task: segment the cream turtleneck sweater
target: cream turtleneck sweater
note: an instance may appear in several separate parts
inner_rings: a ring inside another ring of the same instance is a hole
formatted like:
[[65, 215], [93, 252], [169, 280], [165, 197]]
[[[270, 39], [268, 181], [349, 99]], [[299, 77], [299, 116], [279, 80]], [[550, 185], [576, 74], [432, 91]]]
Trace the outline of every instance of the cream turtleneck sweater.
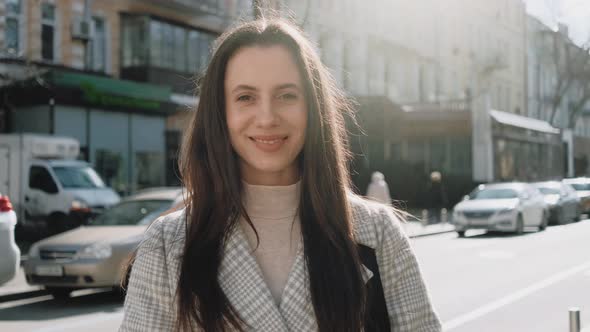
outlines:
[[271, 186], [251, 185], [244, 182], [245, 188], [244, 203], [248, 214], [259, 236], [260, 243], [256, 249], [256, 235], [244, 218], [240, 219], [240, 224], [245, 233], [251, 248], [257, 250], [253, 252], [265, 280], [277, 305], [281, 303], [281, 297], [301, 242], [300, 221], [297, 212], [299, 202], [300, 182], [287, 186]]

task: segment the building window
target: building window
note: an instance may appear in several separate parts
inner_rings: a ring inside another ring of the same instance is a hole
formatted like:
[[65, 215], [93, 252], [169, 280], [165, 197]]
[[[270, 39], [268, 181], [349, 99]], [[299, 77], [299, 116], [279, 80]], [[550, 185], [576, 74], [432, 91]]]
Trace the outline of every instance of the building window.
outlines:
[[5, 37], [5, 41], [6, 51], [9, 55], [14, 56], [18, 56], [20, 52], [20, 30], [21, 12], [22, 8], [20, 0], [7, 0], [6, 7], [6, 18]]
[[105, 23], [104, 18], [95, 17], [92, 19], [94, 34], [93, 32], [92, 47], [92, 69], [95, 71], [99, 71], [103, 72], [107, 70], [106, 58], [107, 56], [107, 39]]
[[163, 34], [162, 39], [163, 43], [160, 45], [152, 45], [152, 47], [161, 47], [163, 56], [161, 64], [151, 64], [159, 66], [158, 65], [164, 68], [173, 68], [174, 64], [174, 29], [172, 25], [162, 23], [163, 28], [162, 32]]
[[[149, 41], [145, 53], [148, 57], [150, 61], [149, 66], [172, 70], [184, 73], [197, 73], [209, 59], [209, 49], [215, 37], [214, 35], [206, 32], [186, 28], [155, 20], [149, 20]], [[134, 30], [129, 30], [129, 35], [124, 42], [124, 49], [129, 53], [134, 52], [129, 45], [139, 38], [133, 35], [138, 33], [137, 28]], [[123, 61], [123, 67], [130, 67], [129, 62]], [[137, 19], [128, 19], [129, 23]]]
[[470, 138], [451, 138], [449, 142], [450, 148], [450, 166], [449, 173], [461, 175], [466, 175], [471, 174], [471, 163], [472, 159], [471, 142]]
[[122, 53], [122, 61], [123, 67], [128, 67], [143, 66], [147, 65], [147, 52], [148, 46], [146, 42], [145, 19], [142, 17], [126, 17], [123, 21], [123, 30], [122, 34], [123, 38]]
[[152, 187], [156, 187], [164, 185], [164, 156], [161, 152], [143, 151], [141, 152], [136, 152], [135, 157], [135, 169], [137, 170], [136, 185], [136, 190], [139, 190]]
[[187, 55], [186, 42], [186, 30], [180, 27], [174, 27], [174, 39], [173, 37], [174, 44], [174, 49], [173, 47], [174, 55], [174, 68], [176, 71], [183, 72], [187, 71], [186, 59]]
[[194, 73], [198, 72], [201, 68], [200, 61], [200, 57], [196, 56], [190, 56], [192, 55], [199, 54], [199, 49], [200, 35], [198, 31], [190, 31], [188, 34], [187, 44], [188, 50], [188, 71]]
[[42, 29], [41, 33], [42, 43], [42, 60], [55, 61], [55, 30], [56, 32], [55, 23], [55, 6], [51, 4], [47, 3], [42, 3]]
[[151, 46], [150, 59], [150, 63], [155, 66], [157, 66], [162, 63], [163, 54], [162, 39], [163, 31], [162, 23], [155, 21], [150, 21], [150, 40]]

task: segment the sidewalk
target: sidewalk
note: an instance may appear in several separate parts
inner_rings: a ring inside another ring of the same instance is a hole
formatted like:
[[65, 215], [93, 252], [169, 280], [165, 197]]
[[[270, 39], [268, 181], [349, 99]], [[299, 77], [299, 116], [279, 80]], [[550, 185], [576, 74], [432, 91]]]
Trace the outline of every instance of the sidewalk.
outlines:
[[454, 225], [447, 223], [443, 223], [427, 225], [423, 225], [421, 222], [415, 221], [408, 221], [402, 224], [404, 228], [408, 237], [413, 238], [441, 234], [445, 233], [454, 232], [455, 228]]
[[433, 224], [423, 224], [423, 218], [428, 218], [428, 216], [423, 214], [423, 209], [412, 209], [410, 208], [405, 211], [411, 215], [402, 225], [405, 229], [406, 233], [410, 238], [441, 234], [443, 233], [454, 232], [455, 228], [451, 222], [453, 221], [446, 222], [447, 218], [450, 218], [450, 214], [443, 213], [442, 217], [444, 222], [437, 223]]

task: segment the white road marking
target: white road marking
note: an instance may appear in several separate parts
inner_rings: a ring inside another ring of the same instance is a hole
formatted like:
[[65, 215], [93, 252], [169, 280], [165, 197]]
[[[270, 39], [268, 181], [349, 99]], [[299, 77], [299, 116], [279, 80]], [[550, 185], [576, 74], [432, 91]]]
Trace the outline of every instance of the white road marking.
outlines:
[[443, 331], [449, 331], [477, 319], [502, 307], [508, 305], [534, 293], [590, 268], [590, 260], [585, 263], [553, 275], [530, 286], [515, 292], [497, 300], [487, 304], [463, 315], [459, 316], [443, 323]]

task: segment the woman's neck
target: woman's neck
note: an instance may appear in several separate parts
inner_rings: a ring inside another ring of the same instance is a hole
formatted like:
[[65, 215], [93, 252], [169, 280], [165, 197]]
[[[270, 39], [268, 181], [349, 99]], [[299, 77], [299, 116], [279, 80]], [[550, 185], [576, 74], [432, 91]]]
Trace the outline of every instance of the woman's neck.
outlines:
[[274, 186], [285, 186], [292, 185], [296, 183], [300, 180], [300, 173], [298, 168], [294, 165], [283, 170], [275, 172], [268, 172], [256, 171], [249, 167], [242, 167], [242, 177], [243, 181], [251, 185]]
[[253, 218], [274, 219], [281, 219], [295, 216], [299, 205], [300, 195], [300, 183], [298, 180], [296, 183], [285, 186], [273, 186], [255, 185], [244, 183], [244, 202], [248, 215]]

